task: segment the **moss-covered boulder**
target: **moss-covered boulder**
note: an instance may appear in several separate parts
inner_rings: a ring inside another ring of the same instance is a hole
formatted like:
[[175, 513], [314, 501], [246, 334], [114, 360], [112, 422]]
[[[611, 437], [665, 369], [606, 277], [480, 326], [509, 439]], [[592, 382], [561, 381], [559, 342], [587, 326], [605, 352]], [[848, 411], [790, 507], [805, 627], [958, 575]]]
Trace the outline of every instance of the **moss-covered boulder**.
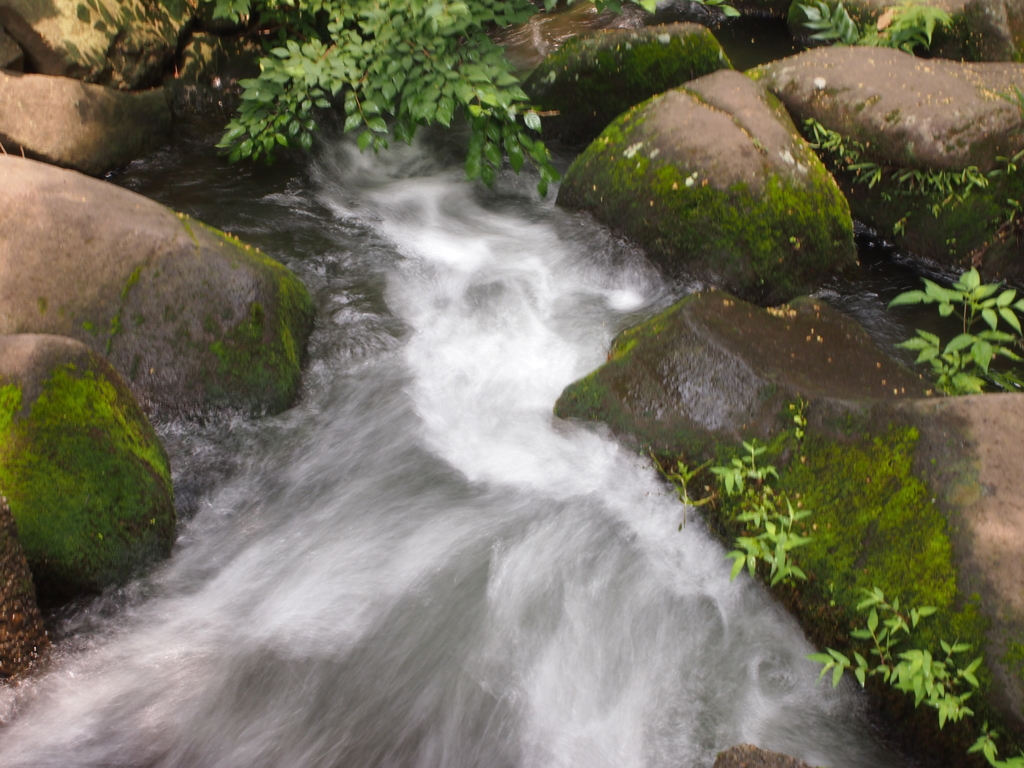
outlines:
[[[937, 28], [929, 53], [934, 56], [954, 60], [979, 61], [1020, 61], [1024, 52], [1024, 0], [928, 0], [926, 5], [939, 8], [949, 13], [954, 22], [950, 29]], [[880, 17], [895, 4], [890, 0], [847, 0], [843, 5], [861, 28], [877, 24]], [[806, 18], [798, 2], [792, 2], [788, 12], [789, 26], [795, 37], [805, 38], [809, 35], [803, 24]]]
[[[1024, 266], [1010, 200], [1024, 200], [1024, 166], [1006, 161], [1024, 148], [1024, 115], [1013, 88], [1024, 85], [1024, 65], [926, 60], [888, 49], [844, 47], [815, 49], [759, 67], [752, 73], [782, 101], [800, 124], [811, 118], [841, 137], [844, 146], [821, 150], [847, 195], [854, 215], [895, 240], [905, 250], [953, 266], [980, 265], [987, 277], [1021, 276]], [[870, 173], [859, 166], [873, 162], [882, 176], [869, 188]]]
[[590, 212], [600, 221], [640, 244], [654, 262], [670, 275], [698, 276], [746, 298], [771, 303], [809, 292], [855, 264], [852, 222], [847, 204], [834, 181], [800, 135], [779, 102], [751, 79], [732, 71], [720, 71], [653, 98], [620, 116], [570, 165], [556, 202], [565, 208]]
[[687, 297], [650, 320], [623, 331], [613, 342], [606, 364], [565, 389], [555, 405], [556, 416], [602, 422], [641, 448], [685, 454], [695, 459], [712, 455], [718, 443], [732, 444], [751, 437], [770, 439], [786, 423], [780, 419], [784, 403], [803, 396], [820, 413], [838, 413], [876, 401], [924, 396], [925, 382], [880, 353], [861, 326], [821, 301], [802, 298], [777, 308], [762, 309], [720, 292], [702, 292]]
[[[650, 320], [623, 332], [614, 340], [607, 364], [565, 389], [554, 410], [558, 416], [601, 421], [633, 447], [649, 448], [672, 468], [680, 457], [693, 468], [709, 458], [724, 464], [743, 453], [740, 440], [756, 438], [768, 449], [757, 461], [778, 468], [771, 487], [813, 514], [797, 524], [797, 532], [812, 538], [793, 555], [809, 580], [772, 591], [795, 614], [814, 645], [870, 656], [869, 649], [850, 633], [866, 619], [857, 609], [865, 589], [877, 587], [906, 606], [931, 605], [939, 610], [916, 629], [909, 645], [939, 653], [940, 640], [966, 642], [990, 658], [979, 674], [981, 693], [970, 702], [979, 718], [1005, 726], [1020, 718], [1001, 704], [1007, 700], [999, 675], [1020, 674], [1019, 618], [996, 618], [1020, 600], [1024, 521], [1020, 521], [1024, 465], [1016, 446], [1024, 416], [1024, 396], [1013, 395], [1019, 416], [1007, 417], [1009, 409], [990, 397], [949, 400], [927, 397], [926, 383], [882, 354], [857, 324], [817, 300], [803, 299], [766, 311], [715, 292], [692, 295]], [[934, 709], [913, 707], [913, 698], [872, 683], [868, 691], [906, 747], [928, 765], [965, 766], [965, 752], [977, 735], [975, 722], [939, 728]], [[744, 531], [737, 500], [725, 496], [703, 508], [708, 525], [729, 547]], [[971, 429], [949, 411], [975, 400], [989, 407], [971, 410]], [[979, 578], [998, 580], [1002, 601], [990, 598]], [[986, 633], [989, 622], [1007, 628], [1000, 647]], [[716, 484], [709, 472], [690, 485], [691, 494]], [[802, 437], [796, 434], [792, 416], [800, 408], [808, 422]], [[993, 436], [985, 450], [973, 448], [982, 432]], [[987, 534], [988, 549], [978, 545]]]
[[6, 498], [0, 494], [0, 679], [9, 678], [26, 670], [41, 654], [49, 644], [37, 603], [34, 583], [18, 537], [17, 528]]
[[167, 67], [172, 63], [179, 39], [192, 16], [192, 8], [186, 0], [38, 0], [0, 0], [0, 21], [24, 51], [28, 70], [41, 74], [64, 76], [125, 90], [138, 90], [158, 85]]
[[9, 501], [22, 545], [42, 600], [61, 600], [124, 581], [152, 559], [169, 554], [175, 535], [175, 516], [168, 460], [153, 430], [123, 381], [108, 363], [82, 343], [58, 336], [22, 334], [0, 337], [0, 488]]
[[143, 405], [179, 412], [225, 405], [275, 413], [291, 405], [302, 377], [300, 367], [313, 317], [311, 299], [301, 282], [287, 268], [234, 238], [122, 188], [69, 171], [14, 157], [0, 157], [0, 333], [50, 333], [74, 337], [106, 357], [121, 374]]
[[7, 73], [0, 71], [0, 141], [9, 153], [18, 154], [93, 175], [101, 175], [126, 164], [168, 141], [171, 129], [171, 115], [162, 87], [139, 93], [127, 93], [103, 86], [87, 84], [70, 78], [30, 74]]
[[558, 113], [544, 119], [543, 128], [545, 137], [556, 137], [570, 143], [590, 142], [616, 117], [634, 105], [676, 86], [731, 65], [719, 44], [708, 28], [696, 24], [676, 23], [637, 29], [606, 30], [570, 39], [536, 68], [523, 86], [532, 102], [544, 110]]

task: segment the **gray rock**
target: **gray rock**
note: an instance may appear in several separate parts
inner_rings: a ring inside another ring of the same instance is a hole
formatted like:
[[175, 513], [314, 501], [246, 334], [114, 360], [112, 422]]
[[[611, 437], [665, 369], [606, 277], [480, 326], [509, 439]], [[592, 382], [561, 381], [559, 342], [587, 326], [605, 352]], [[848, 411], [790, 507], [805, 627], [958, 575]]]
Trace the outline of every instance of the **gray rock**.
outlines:
[[812, 768], [807, 763], [787, 755], [770, 751], [748, 744], [743, 744], [732, 747], [719, 753], [716, 758], [713, 768]]
[[18, 538], [17, 528], [6, 498], [0, 494], [0, 679], [12, 677], [25, 671], [41, 654], [49, 644], [37, 604], [34, 583], [23, 551]]
[[231, 237], [125, 189], [69, 171], [14, 157], [0, 157], [0, 333], [50, 333], [74, 337], [108, 358], [146, 407], [161, 407], [177, 412], [226, 405], [276, 412], [290, 406], [301, 379], [300, 363], [312, 324], [312, 303], [302, 283], [282, 265]]
[[6, 69], [13, 71], [22, 71], [24, 64], [24, 57], [23, 52], [17, 42], [6, 33], [2, 26], [0, 26], [0, 70]]
[[165, 142], [170, 135], [171, 115], [162, 88], [134, 94], [125, 93], [103, 86], [86, 84], [71, 78], [0, 72], [0, 141], [8, 153], [19, 154], [23, 150], [26, 156], [93, 175], [99, 175], [127, 164]]
[[0, 336], [0, 488], [8, 500], [18, 531], [18, 536], [41, 599], [55, 602], [125, 581], [154, 558], [169, 555], [175, 536], [175, 514], [168, 461], [156, 435], [122, 380], [106, 361], [80, 342], [59, 336], [21, 334]]
[[646, 27], [638, 30], [626, 29], [604, 30], [572, 38], [542, 62], [523, 85], [532, 102], [545, 111], [558, 113], [543, 120], [544, 137], [556, 137], [571, 143], [591, 141], [616, 117], [631, 107], [655, 95], [699, 77], [731, 66], [720, 45], [707, 27], [687, 22]]
[[643, 103], [616, 119], [572, 164], [559, 191], [557, 203], [566, 208], [591, 212], [597, 219], [642, 245], [651, 259], [671, 275], [695, 275], [751, 300], [774, 302], [810, 292], [832, 276], [852, 267], [856, 258], [848, 205], [823, 165], [800, 136], [779, 101], [741, 73], [723, 70], [693, 81]]

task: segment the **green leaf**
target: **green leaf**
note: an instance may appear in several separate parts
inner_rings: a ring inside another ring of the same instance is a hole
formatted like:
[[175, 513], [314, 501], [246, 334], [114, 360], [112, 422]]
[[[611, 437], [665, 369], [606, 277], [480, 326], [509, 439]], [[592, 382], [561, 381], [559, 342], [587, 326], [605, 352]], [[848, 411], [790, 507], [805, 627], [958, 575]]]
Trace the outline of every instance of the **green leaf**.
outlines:
[[363, 117], [358, 112], [349, 115], [346, 119], [344, 125], [344, 131], [348, 132], [355, 129], [363, 124]]
[[365, 131], [358, 137], [357, 142], [358, 148], [362, 151], [369, 147], [373, 140], [373, 134], [369, 131]]
[[367, 121], [366, 125], [369, 130], [378, 133], [387, 133], [388, 131], [387, 125], [385, 121], [382, 117], [374, 117]]

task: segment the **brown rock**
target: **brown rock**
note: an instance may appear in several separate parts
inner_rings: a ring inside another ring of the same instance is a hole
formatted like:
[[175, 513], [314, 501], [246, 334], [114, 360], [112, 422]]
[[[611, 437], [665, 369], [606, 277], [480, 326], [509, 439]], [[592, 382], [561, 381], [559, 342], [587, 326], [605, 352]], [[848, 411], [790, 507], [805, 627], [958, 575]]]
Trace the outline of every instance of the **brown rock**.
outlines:
[[8, 678], [25, 671], [49, 644], [37, 604], [35, 590], [27, 562], [18, 539], [17, 528], [6, 498], [0, 495], [0, 678]]
[[0, 141], [8, 153], [19, 155], [23, 149], [26, 156], [93, 175], [100, 175], [128, 163], [165, 142], [170, 134], [171, 114], [161, 88], [135, 94], [128, 94], [103, 86], [86, 84], [70, 78], [0, 72]]
[[13, 71], [19, 71], [23, 70], [24, 60], [23, 52], [18, 44], [5, 31], [0, 25], [0, 70], [5, 69]]
[[719, 753], [716, 758], [713, 768], [812, 768], [807, 763], [784, 754], [773, 752], [748, 744], [744, 744], [732, 747]]
[[861, 47], [831, 47], [814, 49], [761, 66], [751, 73], [780, 99], [798, 122], [812, 117], [827, 127], [868, 146], [872, 158], [885, 164], [941, 170], [959, 170], [971, 164], [986, 172], [997, 166], [997, 156], [1009, 157], [1024, 147], [1024, 118], [1016, 105], [998, 95], [1011, 95], [1013, 84], [1024, 84], [1024, 64], [971, 64], [934, 59], [923, 59], [892, 49]]
[[1020, 438], [1024, 431], [1024, 394], [989, 394], [918, 401], [910, 406], [917, 414], [923, 441], [919, 468], [929, 477], [952, 524], [951, 535], [962, 581], [957, 587], [962, 594], [980, 593], [982, 610], [991, 623], [984, 657], [995, 678], [991, 699], [1018, 728], [1024, 726], [1024, 454], [1020, 449]]

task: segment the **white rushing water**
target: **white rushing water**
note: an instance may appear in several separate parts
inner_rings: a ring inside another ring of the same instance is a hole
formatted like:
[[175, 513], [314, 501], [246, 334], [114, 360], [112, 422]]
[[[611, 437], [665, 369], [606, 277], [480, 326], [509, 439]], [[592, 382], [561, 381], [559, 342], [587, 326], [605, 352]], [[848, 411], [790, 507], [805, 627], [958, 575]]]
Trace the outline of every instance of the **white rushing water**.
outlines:
[[[91, 766], [303, 767], [710, 766], [718, 749], [750, 741], [835, 768], [893, 765], [869, 736], [856, 693], [818, 683], [800, 628], [745, 576], [730, 584], [724, 552], [698, 521], [677, 532], [683, 509], [658, 481], [648, 463], [594, 428], [554, 420], [551, 407], [564, 386], [601, 363], [614, 332], [670, 300], [669, 290], [637, 256], [589, 223], [535, 199], [529, 180], [502, 178], [499, 193], [480, 191], [421, 147], [374, 159], [343, 145], [321, 160], [313, 173], [324, 226], [349, 227], [363, 238], [307, 269], [321, 302], [319, 330], [301, 404], [278, 418], [217, 424], [193, 441], [186, 426], [164, 425], [175, 461], [187, 463], [210, 447], [232, 454], [235, 469], [205, 495], [184, 527], [173, 557], [131, 588], [78, 607], [48, 671], [23, 686], [0, 690], [0, 764], [5, 768]], [[357, 302], [346, 291], [353, 277], [381, 285], [386, 307]], [[371, 257], [359, 249], [369, 237], [388, 246]]]

